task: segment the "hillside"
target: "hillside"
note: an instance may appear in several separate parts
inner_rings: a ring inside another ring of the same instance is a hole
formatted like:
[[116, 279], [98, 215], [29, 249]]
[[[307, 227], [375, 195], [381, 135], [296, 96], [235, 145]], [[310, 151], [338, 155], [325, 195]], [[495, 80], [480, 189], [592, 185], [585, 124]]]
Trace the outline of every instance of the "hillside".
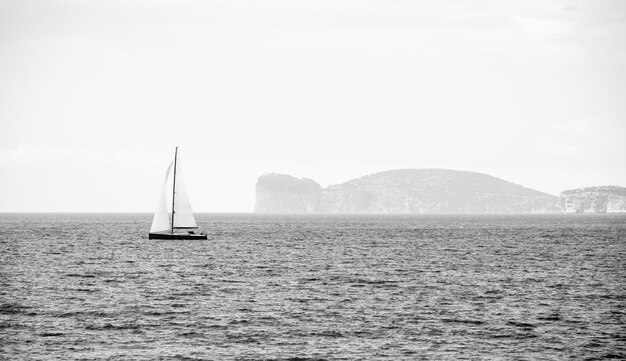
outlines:
[[299, 179], [291, 176], [272, 173], [260, 177], [256, 186], [256, 202], [255, 211], [261, 213], [486, 213], [490, 214], [503, 213], [532, 213], [558, 211], [558, 197], [532, 190], [516, 184], [481, 173], [440, 169], [403, 169], [386, 171], [365, 176], [344, 183], [323, 188], [310, 179]]

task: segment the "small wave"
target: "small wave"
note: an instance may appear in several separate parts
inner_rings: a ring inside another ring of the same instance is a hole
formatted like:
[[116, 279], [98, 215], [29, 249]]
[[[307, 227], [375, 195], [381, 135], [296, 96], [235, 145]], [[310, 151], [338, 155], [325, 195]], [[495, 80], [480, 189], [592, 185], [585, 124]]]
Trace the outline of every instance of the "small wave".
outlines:
[[350, 287], [355, 288], [361, 288], [365, 287], [365, 284], [353, 284], [351, 285], [350, 286]]
[[69, 290], [73, 291], [81, 292], [92, 293], [100, 290], [94, 289], [82, 288], [78, 288], [76, 289], [71, 289]]
[[[356, 284], [371, 285], [380, 285], [396, 287], [398, 282], [399, 281], [391, 280], [373, 279], [356, 278], [356, 279], [346, 280], [350, 283]], [[339, 277], [335, 277], [335, 279], [342, 279]]]
[[561, 319], [561, 317], [557, 314], [550, 314], [552, 315], [545, 316], [541, 316], [537, 317], [538, 320], [549, 321], [560, 321]]
[[364, 337], [362, 338], [371, 337], [373, 334], [373, 332], [367, 331], [353, 331], [352, 334], [353, 335], [357, 337]]
[[63, 312], [61, 313], [57, 313], [53, 315], [53, 317], [64, 318], [73, 317], [78, 316], [83, 314], [83, 312]]
[[514, 334], [496, 334], [494, 335], [490, 335], [490, 338], [513, 338], [517, 336]]
[[557, 283], [553, 284], [547, 285], [548, 288], [556, 288], [558, 289], [563, 288], [567, 288], [567, 285], [559, 283]]
[[27, 313], [27, 311], [29, 307], [19, 304], [15, 303], [6, 303], [4, 304], [0, 304], [0, 314], [14, 314]]
[[209, 325], [203, 326], [206, 328], [213, 329], [224, 330], [228, 329], [228, 326], [217, 324], [212, 324], [214, 325]]
[[513, 321], [508, 321], [507, 324], [509, 325], [527, 329], [530, 328], [535, 328], [536, 326], [536, 325], [529, 323]]
[[556, 234], [555, 234], [542, 234], [538, 236], [541, 238], [556, 238], [560, 236]]
[[227, 338], [232, 341], [231, 342], [239, 344], [261, 344], [261, 341], [253, 337], [248, 336], [234, 335], [228, 335]]
[[202, 361], [207, 360], [202, 358], [197, 358], [188, 356], [180, 355], [177, 355], [173, 356], [174, 361], [175, 360], [188, 361]]
[[478, 320], [460, 319], [442, 319], [443, 322], [450, 323], [458, 323], [476, 325], [482, 325], [486, 323], [483, 321]]
[[587, 361], [599, 361], [609, 359], [625, 360], [626, 358], [626, 353], [623, 353], [619, 354], [610, 352], [600, 356], [594, 357], [585, 358], [584, 360]]
[[175, 312], [171, 311], [145, 311], [141, 313], [147, 316], [163, 316], [179, 314], [185, 314], [190, 312], [182, 311]]
[[613, 353], [608, 353], [602, 356], [605, 359], [618, 359], [622, 360], [626, 359], [626, 353], [619, 353], [621, 354]]
[[178, 335], [186, 338], [204, 338], [205, 336], [204, 334], [192, 331], [189, 331], [187, 332], [178, 333], [180, 334]]
[[45, 333], [40, 333], [39, 336], [44, 337], [55, 337], [62, 336], [66, 335], [64, 333], [56, 332], [43, 332]]
[[228, 323], [232, 325], [237, 324], [245, 324], [250, 323], [250, 321], [246, 319], [236, 319], [238, 320], [233, 320]]
[[27, 326], [22, 324], [6, 322], [2, 322], [4, 323], [0, 323], [0, 329], [22, 329], [27, 328]]
[[137, 324], [128, 324], [116, 325], [109, 323], [104, 323], [106, 324], [98, 325], [87, 325], [84, 329], [91, 330], [135, 330], [141, 328], [141, 326]]
[[598, 348], [603, 346], [603, 344], [597, 341], [591, 341], [584, 345], [585, 348]]
[[243, 361], [327, 361], [327, 359], [320, 358], [316, 357], [310, 357], [292, 356], [294, 357], [280, 358], [246, 358], [240, 359]]
[[346, 336], [342, 333], [337, 331], [328, 330], [324, 330], [326, 331], [314, 332], [310, 334], [313, 336], [317, 336], [335, 338], [342, 338]]
[[502, 292], [503, 291], [499, 290], [489, 289], [491, 290], [487, 290], [483, 293], [486, 294], [502, 294]]
[[113, 314], [105, 312], [99, 311], [87, 311], [89, 312], [84, 312], [84, 314], [99, 317], [113, 317]]
[[87, 278], [94, 278], [97, 276], [90, 274], [82, 274], [74, 273], [70, 273], [65, 275], [67, 277]]

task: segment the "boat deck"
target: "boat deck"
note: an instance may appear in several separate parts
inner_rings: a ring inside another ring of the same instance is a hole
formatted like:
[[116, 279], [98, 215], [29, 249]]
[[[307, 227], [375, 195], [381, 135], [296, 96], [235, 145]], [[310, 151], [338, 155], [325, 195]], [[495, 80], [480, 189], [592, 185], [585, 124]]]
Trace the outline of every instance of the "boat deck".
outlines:
[[207, 240], [207, 235], [200, 233], [161, 233], [149, 233], [149, 239], [177, 240]]

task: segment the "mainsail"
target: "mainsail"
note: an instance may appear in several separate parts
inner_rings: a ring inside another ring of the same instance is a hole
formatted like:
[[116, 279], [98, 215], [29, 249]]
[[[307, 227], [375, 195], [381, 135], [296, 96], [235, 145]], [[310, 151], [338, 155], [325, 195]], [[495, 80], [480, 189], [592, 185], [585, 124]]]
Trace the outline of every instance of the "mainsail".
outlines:
[[198, 228], [191, 207], [183, 176], [182, 169], [180, 165], [180, 157], [179, 155], [176, 164], [174, 198], [173, 204], [174, 206], [174, 210], [173, 225], [174, 229], [179, 228]]
[[[197, 224], [193, 215], [180, 165], [180, 157], [177, 150], [174, 159], [167, 169], [164, 183], [150, 231], [152, 233], [169, 231], [173, 233], [175, 229], [188, 229], [197, 228]], [[174, 210], [173, 215], [171, 211], [172, 206]]]

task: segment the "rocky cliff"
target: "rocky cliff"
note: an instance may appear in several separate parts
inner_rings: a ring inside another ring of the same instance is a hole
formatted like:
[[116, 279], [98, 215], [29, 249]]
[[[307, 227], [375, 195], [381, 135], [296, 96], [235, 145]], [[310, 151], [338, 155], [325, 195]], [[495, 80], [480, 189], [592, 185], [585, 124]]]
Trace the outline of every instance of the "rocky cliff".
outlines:
[[406, 169], [381, 172], [324, 188], [310, 179], [300, 179], [286, 175], [270, 174], [260, 177], [256, 186], [256, 202], [255, 211], [261, 213], [533, 213], [558, 211], [558, 197], [536, 191], [481, 173], [436, 169]]
[[577, 213], [607, 213], [626, 212], [626, 188], [615, 186], [602, 186], [600, 187], [591, 187], [564, 191], [560, 195], [560, 206], [564, 212]]

